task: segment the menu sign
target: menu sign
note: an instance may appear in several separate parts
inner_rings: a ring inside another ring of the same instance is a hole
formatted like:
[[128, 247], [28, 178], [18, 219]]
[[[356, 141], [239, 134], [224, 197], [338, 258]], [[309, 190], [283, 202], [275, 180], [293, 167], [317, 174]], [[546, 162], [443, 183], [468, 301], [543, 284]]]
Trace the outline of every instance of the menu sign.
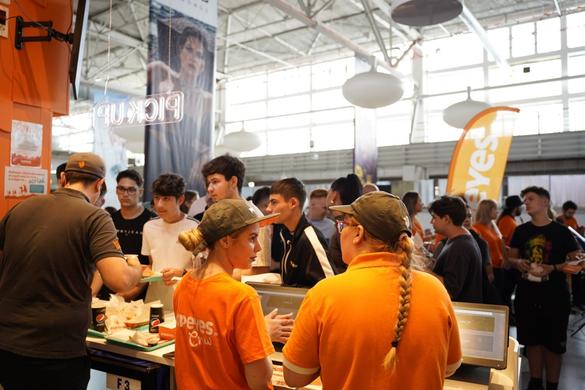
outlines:
[[32, 195], [41, 195], [47, 193], [48, 170], [28, 167], [8, 166], [5, 169], [4, 196], [7, 197], [26, 197]]

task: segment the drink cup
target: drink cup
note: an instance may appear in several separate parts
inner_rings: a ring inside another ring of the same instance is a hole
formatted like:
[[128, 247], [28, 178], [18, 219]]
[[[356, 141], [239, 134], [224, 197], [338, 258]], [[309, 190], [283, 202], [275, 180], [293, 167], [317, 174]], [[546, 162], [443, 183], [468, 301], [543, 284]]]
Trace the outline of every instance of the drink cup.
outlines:
[[91, 328], [96, 331], [100, 332], [104, 332], [106, 328], [105, 324], [106, 316], [106, 308], [105, 303], [101, 302], [96, 302], [98, 303], [93, 303], [91, 309], [92, 309], [92, 313]]
[[161, 304], [153, 304], [150, 306], [149, 333], [159, 333], [159, 327], [160, 323], [164, 322], [164, 318], [163, 305]]

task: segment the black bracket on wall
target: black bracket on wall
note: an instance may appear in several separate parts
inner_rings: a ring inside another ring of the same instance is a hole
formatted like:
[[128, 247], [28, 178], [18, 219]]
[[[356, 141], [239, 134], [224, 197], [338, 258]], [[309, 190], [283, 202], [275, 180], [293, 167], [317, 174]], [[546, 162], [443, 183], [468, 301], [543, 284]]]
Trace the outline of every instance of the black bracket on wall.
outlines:
[[[54, 39], [69, 43], [73, 43], [73, 34], [65, 34], [53, 29], [53, 21], [37, 21], [25, 22], [21, 16], [17, 16], [16, 19], [15, 42], [15, 49], [21, 50], [25, 42], [48, 42]], [[45, 30], [47, 34], [38, 36], [24, 36], [24, 28], [40, 28]]]

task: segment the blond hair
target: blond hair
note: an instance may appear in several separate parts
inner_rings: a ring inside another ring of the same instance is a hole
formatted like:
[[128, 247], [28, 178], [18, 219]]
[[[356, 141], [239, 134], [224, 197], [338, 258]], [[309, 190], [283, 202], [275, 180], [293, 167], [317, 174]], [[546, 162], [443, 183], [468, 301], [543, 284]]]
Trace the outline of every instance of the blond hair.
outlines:
[[492, 221], [491, 212], [492, 208], [497, 210], [497, 203], [490, 199], [484, 199], [479, 202], [478, 207], [476, 211], [475, 218], [475, 223], [488, 224]]
[[179, 234], [178, 239], [185, 249], [193, 253], [194, 256], [206, 250], [208, 246], [201, 232], [198, 228], [195, 228], [190, 230], [184, 231]]

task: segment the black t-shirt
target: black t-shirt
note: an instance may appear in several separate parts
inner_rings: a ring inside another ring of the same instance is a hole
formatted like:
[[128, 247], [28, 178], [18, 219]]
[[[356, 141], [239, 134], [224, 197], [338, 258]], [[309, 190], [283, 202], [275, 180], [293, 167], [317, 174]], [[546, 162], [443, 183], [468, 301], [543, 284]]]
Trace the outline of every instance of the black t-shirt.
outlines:
[[448, 240], [438, 256], [433, 272], [444, 278], [443, 282], [452, 300], [453, 301], [462, 302], [483, 303], [482, 272], [482, 263], [480, 251], [474, 238], [469, 234], [460, 235]]
[[86, 196], [81, 192], [71, 189], [60, 189], [51, 194], [34, 197], [17, 204], [0, 220], [0, 250], [4, 253], [0, 265], [0, 349], [24, 356], [43, 358], [73, 358], [86, 355], [85, 339], [90, 319], [91, 290], [90, 285], [97, 262], [104, 258], [122, 256], [112, 220], [107, 212], [90, 204]]
[[[510, 247], [518, 249], [520, 258], [529, 260], [532, 263], [553, 265], [565, 262], [567, 254], [579, 249], [577, 242], [567, 227], [562, 225], [557, 222], [552, 222], [544, 226], [536, 226], [531, 222], [527, 222], [517, 227], [514, 232], [511, 240]], [[553, 272], [549, 274], [549, 283], [560, 288], [566, 289], [566, 275], [562, 272]]]
[[112, 219], [116, 228], [118, 237], [122, 250], [126, 254], [138, 254], [141, 264], [147, 265], [149, 262], [148, 257], [141, 254], [143, 229], [144, 223], [157, 216], [149, 210], [145, 208], [139, 216], [133, 219], [124, 219], [120, 210], [119, 210], [112, 214]]

